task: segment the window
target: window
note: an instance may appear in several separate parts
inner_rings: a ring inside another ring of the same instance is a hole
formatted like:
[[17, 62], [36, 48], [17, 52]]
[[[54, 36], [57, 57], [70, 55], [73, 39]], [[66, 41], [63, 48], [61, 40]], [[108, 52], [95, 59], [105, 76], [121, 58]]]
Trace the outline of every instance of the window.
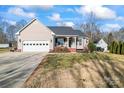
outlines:
[[33, 45], [35, 45], [34, 43]]
[[41, 42], [40, 45], [42, 45]]
[[43, 45], [45, 45], [44, 42]]
[[79, 39], [79, 45], [82, 45], [82, 39]]
[[28, 43], [27, 45], [29, 45]]
[[39, 43], [35, 44], [38, 45], [38, 44]]
[[23, 45], [25, 45], [24, 43]]
[[48, 43], [45, 44], [48, 45]]
[[21, 42], [21, 39], [19, 39], [19, 42]]
[[64, 45], [64, 39], [62, 38], [58, 38], [57, 41], [58, 45]]
[[31, 43], [30, 45], [32, 45]]

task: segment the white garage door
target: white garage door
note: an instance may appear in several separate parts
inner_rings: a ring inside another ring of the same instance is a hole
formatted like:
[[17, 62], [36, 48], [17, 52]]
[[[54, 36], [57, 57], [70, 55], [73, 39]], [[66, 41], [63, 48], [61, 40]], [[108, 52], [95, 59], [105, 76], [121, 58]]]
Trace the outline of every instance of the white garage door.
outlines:
[[49, 41], [24, 41], [23, 44], [23, 52], [49, 52]]

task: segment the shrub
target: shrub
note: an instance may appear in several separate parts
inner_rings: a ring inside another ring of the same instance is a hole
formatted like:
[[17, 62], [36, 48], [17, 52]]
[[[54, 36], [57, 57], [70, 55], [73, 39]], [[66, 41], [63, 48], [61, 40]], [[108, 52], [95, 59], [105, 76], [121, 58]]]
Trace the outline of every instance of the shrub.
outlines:
[[124, 41], [122, 44], [121, 54], [124, 54]]
[[59, 46], [57, 48], [56, 46], [52, 52], [59, 53], [63, 53], [70, 52], [67, 47]]
[[124, 54], [124, 42], [120, 41], [119, 42], [119, 43], [115, 41], [114, 40], [110, 46], [110, 53], [120, 54]]
[[118, 48], [118, 42], [115, 42], [113, 48], [113, 53], [117, 54]]
[[111, 49], [111, 45], [109, 45], [107, 47], [109, 51]]
[[113, 41], [110, 46], [110, 53], [113, 53], [115, 41]]
[[118, 52], [118, 42], [114, 41], [113, 41], [110, 46], [110, 53], [114, 53], [117, 54]]
[[117, 53], [120, 54], [121, 54], [122, 48], [122, 41], [119, 41], [118, 48], [118, 49]]
[[89, 51], [92, 52], [96, 50], [96, 46], [93, 42], [89, 42], [88, 47]]

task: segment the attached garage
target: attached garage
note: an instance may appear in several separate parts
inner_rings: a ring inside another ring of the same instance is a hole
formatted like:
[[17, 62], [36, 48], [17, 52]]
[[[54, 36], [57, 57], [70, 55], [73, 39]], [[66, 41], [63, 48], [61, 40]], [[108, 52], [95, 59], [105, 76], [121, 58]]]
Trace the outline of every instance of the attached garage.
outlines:
[[23, 41], [23, 47], [22, 45], [23, 49], [22, 47], [23, 51], [24, 52], [49, 52], [49, 48], [50, 50], [49, 45], [49, 41]]
[[16, 33], [18, 45], [17, 44], [18, 50], [18, 51], [25, 52], [48, 52], [53, 49], [53, 42], [54, 38], [52, 37], [54, 37], [51, 30], [40, 22], [38, 20], [34, 19], [30, 22]]

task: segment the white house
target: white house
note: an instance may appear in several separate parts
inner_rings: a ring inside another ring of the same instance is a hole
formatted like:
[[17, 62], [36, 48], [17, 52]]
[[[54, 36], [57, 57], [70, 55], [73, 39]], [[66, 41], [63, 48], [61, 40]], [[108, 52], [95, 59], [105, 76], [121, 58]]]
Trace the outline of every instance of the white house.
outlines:
[[106, 52], [108, 49], [108, 45], [102, 38], [96, 45], [96, 47], [99, 47], [105, 50], [102, 51]]
[[9, 44], [0, 44], [0, 48], [9, 48]]
[[75, 30], [71, 27], [61, 26], [46, 26], [41, 23], [41, 22], [36, 19], [34, 19], [30, 22], [19, 31], [16, 33], [17, 39], [17, 46], [18, 50], [22, 51], [23, 52], [31, 52], [35, 51], [40, 52], [49, 52], [49, 51], [54, 49], [57, 46], [65, 46], [71, 51], [76, 51], [78, 49], [85, 49], [83, 48], [87, 47], [88, 42], [88, 38], [79, 30]]

